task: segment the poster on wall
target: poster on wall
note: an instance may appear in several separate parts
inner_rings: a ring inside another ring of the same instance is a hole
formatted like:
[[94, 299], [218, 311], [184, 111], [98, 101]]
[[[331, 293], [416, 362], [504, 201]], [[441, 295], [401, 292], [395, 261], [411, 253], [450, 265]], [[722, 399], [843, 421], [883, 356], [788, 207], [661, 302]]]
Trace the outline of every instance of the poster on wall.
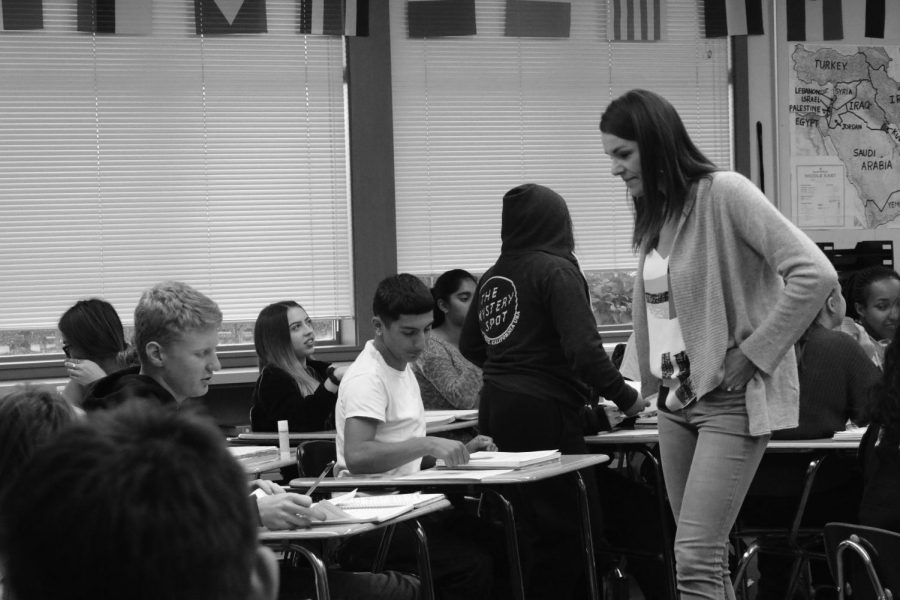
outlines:
[[791, 44], [788, 104], [793, 205], [801, 227], [874, 229], [883, 227], [900, 229], [900, 46], [861, 46], [801, 42]]

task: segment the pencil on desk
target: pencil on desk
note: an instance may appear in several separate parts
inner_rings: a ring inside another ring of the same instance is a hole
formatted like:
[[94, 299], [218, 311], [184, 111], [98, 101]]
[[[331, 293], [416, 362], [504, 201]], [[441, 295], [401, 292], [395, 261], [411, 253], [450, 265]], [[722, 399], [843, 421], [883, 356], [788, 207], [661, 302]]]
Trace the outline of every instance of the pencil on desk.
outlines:
[[325, 467], [315, 481], [307, 491], [306, 495], [311, 495], [327, 475], [330, 470], [334, 467], [336, 461], [330, 461]]

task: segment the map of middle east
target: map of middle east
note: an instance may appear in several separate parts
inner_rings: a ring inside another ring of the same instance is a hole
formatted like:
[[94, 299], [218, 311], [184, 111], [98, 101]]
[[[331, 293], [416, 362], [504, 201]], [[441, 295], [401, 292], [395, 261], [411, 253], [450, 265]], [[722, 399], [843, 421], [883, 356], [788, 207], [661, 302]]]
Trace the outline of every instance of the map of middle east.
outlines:
[[816, 165], [816, 157], [824, 164], [840, 163], [848, 184], [846, 188], [848, 214], [854, 214], [854, 224], [859, 227], [874, 228], [893, 222], [900, 214], [900, 78], [897, 73], [900, 52], [898, 48], [850, 46], [818, 47], [797, 43], [792, 53], [791, 87], [789, 105], [792, 153], [795, 161]]

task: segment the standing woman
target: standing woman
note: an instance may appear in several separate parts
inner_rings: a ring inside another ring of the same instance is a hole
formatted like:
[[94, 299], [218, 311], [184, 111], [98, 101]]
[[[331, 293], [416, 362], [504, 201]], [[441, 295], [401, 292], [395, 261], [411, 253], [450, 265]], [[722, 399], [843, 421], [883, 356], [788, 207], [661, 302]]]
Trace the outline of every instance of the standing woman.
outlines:
[[419, 385], [425, 409], [477, 409], [479, 393], [482, 385], [482, 370], [463, 357], [459, 350], [459, 341], [462, 328], [475, 291], [476, 279], [470, 272], [460, 269], [454, 269], [444, 273], [436, 280], [431, 292], [435, 302], [433, 328], [424, 350], [413, 366]]
[[289, 300], [270, 304], [259, 313], [254, 330], [254, 342], [259, 364], [259, 375], [252, 395], [251, 426], [254, 431], [276, 431], [278, 420], [287, 420], [291, 432], [304, 432], [334, 429], [334, 412], [338, 387], [346, 367], [334, 368], [331, 364], [311, 359], [315, 346], [315, 334], [310, 317], [297, 302]]
[[780, 213], [752, 183], [738, 173], [720, 171], [695, 147], [675, 109], [664, 98], [646, 90], [633, 90], [611, 102], [599, 121], [605, 152], [612, 158], [612, 174], [622, 178], [633, 200], [635, 216], [633, 244], [640, 257], [633, 299], [634, 330], [643, 393], [654, 398], [659, 412], [660, 447], [666, 486], [677, 526], [675, 548], [678, 589], [682, 598], [735, 598], [728, 571], [727, 538], [772, 431], [798, 425], [798, 375], [793, 347], [837, 283], [837, 274], [815, 244]]

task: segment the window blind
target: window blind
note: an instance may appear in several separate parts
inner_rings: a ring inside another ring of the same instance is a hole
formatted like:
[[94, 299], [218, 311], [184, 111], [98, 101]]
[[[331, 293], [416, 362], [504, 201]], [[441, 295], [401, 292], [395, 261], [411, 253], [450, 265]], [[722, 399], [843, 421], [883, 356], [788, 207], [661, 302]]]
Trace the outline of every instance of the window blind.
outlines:
[[0, 240], [0, 330], [54, 328], [60, 314], [77, 299], [95, 296], [111, 301], [128, 324], [141, 291], [162, 279], [180, 279], [217, 300], [227, 321], [253, 321], [264, 304], [286, 298], [297, 299], [315, 317], [352, 317], [352, 283], [343, 78], [344, 54], [342, 38], [298, 34], [298, 4], [292, 0], [267, 0], [268, 34], [197, 36], [191, 0], [153, 0], [153, 32], [146, 36], [77, 33], [76, 1], [44, 0], [44, 30], [0, 33]]
[[678, 109], [697, 145], [722, 168], [731, 167], [729, 59], [727, 41], [703, 39], [703, 3], [696, 0], [669, 0], [664, 18], [664, 40], [655, 42], [608, 42], [606, 26], [611, 7], [599, 0], [571, 0], [570, 38], [504, 37], [506, 0], [476, 0], [476, 36], [419, 39], [407, 38], [406, 0], [391, 0], [392, 72], [397, 194], [398, 269], [426, 276], [456, 267], [482, 273], [499, 255], [501, 202], [504, 192], [524, 182], [542, 183], [556, 190], [567, 200], [575, 226], [576, 250], [585, 271], [635, 269], [637, 260], [631, 249], [633, 217], [624, 184], [611, 174], [611, 163], [603, 152], [598, 126], [600, 117], [607, 103], [630, 88], [643, 87], [662, 94]]

